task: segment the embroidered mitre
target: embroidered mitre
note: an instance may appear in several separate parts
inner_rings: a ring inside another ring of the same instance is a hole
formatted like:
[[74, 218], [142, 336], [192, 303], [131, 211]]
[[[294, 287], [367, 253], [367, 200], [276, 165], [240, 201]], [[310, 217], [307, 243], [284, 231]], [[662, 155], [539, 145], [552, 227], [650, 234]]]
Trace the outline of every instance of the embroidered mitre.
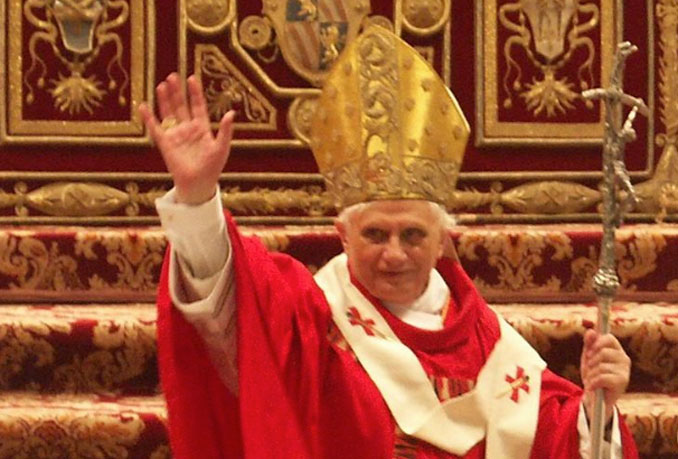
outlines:
[[423, 199], [450, 206], [470, 130], [469, 126], [454, 96], [430, 65], [416, 50], [384, 27], [371, 26], [345, 48], [328, 75], [319, 100], [311, 131], [311, 148], [335, 205], [339, 209], [361, 202], [390, 199]]

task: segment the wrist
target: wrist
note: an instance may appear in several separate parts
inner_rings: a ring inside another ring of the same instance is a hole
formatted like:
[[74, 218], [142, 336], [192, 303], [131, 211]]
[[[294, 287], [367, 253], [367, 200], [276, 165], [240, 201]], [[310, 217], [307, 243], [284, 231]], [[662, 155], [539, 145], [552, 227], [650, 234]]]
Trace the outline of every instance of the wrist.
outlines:
[[191, 206], [197, 206], [205, 203], [213, 199], [218, 190], [217, 186], [209, 188], [211, 189], [186, 191], [176, 187], [175, 201], [176, 203]]

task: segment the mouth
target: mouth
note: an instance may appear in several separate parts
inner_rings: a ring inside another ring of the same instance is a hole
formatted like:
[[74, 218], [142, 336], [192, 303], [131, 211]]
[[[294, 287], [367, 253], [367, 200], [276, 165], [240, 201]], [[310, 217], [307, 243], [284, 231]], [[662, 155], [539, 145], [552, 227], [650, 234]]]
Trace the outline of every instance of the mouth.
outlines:
[[385, 271], [381, 273], [381, 274], [383, 278], [393, 280], [397, 280], [402, 279], [408, 276], [410, 272], [406, 271]]

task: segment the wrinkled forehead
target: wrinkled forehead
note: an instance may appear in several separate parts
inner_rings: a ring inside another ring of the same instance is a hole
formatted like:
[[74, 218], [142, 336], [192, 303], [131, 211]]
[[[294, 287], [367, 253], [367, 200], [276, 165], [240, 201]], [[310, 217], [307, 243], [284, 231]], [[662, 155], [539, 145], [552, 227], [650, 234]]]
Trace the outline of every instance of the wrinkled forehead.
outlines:
[[424, 200], [384, 200], [382, 201], [374, 201], [360, 205], [350, 217], [353, 223], [359, 226], [374, 225], [397, 226], [415, 226], [434, 227], [440, 224], [439, 219], [434, 211], [432, 203]]

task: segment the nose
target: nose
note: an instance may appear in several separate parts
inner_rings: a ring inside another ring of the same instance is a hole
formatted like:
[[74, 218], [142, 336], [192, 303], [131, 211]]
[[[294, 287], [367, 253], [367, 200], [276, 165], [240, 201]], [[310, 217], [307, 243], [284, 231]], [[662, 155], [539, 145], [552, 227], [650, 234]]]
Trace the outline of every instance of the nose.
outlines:
[[400, 239], [397, 235], [395, 235], [390, 237], [385, 247], [384, 246], [383, 256], [384, 260], [388, 263], [398, 263], [404, 261], [407, 257], [407, 255]]

